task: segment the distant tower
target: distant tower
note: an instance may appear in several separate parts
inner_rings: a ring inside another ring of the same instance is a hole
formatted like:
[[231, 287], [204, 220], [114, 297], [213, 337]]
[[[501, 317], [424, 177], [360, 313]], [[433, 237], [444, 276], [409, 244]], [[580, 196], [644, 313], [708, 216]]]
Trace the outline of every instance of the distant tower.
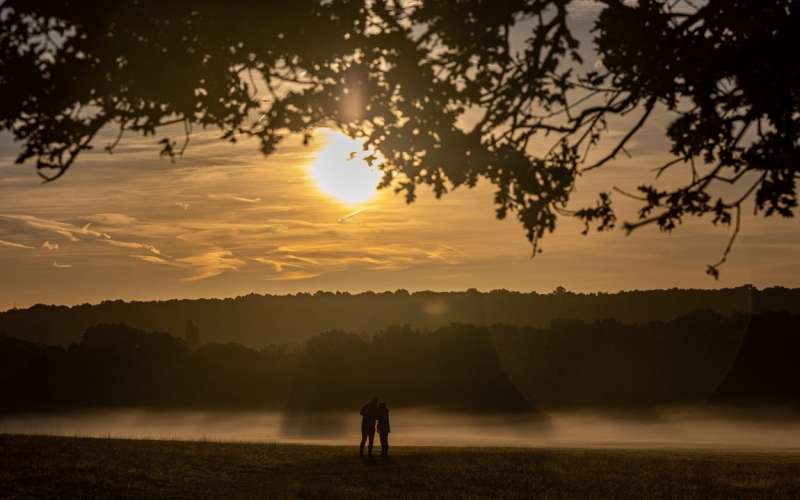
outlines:
[[187, 320], [185, 326], [185, 334], [184, 339], [189, 349], [197, 349], [200, 345], [199, 327], [191, 320]]

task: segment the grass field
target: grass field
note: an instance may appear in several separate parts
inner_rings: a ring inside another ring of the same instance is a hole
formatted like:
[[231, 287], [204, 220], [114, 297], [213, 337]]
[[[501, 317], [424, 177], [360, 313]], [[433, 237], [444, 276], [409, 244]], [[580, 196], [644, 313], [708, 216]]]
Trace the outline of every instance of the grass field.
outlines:
[[46, 437], [0, 435], [0, 497], [5, 498], [254, 498], [622, 498], [800, 498], [800, 452], [561, 449], [397, 448], [389, 462], [359, 460], [355, 447], [342, 447]]

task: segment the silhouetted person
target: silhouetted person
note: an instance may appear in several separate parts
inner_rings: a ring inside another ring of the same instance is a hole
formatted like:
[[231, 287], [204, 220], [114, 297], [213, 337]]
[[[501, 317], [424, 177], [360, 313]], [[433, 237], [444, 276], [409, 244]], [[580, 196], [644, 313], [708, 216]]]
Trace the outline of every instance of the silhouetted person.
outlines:
[[378, 414], [378, 399], [375, 397], [362, 407], [360, 413], [362, 417], [361, 428], [362, 434], [359, 454], [363, 457], [365, 444], [368, 440], [368, 453], [371, 458], [374, 440], [376, 422]]
[[379, 435], [381, 447], [381, 454], [383, 458], [388, 458], [390, 426], [389, 415], [389, 410], [385, 403], [380, 403], [377, 410], [377, 428]]

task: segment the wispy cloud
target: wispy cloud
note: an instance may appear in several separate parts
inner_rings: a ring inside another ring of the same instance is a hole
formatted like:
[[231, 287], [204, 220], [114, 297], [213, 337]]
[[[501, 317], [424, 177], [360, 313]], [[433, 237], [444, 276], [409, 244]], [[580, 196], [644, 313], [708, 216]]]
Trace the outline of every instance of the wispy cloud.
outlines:
[[128, 226], [136, 223], [137, 219], [128, 215], [120, 213], [100, 213], [83, 217], [82, 219], [99, 224], [109, 226]]
[[44, 219], [30, 215], [25, 215], [7, 214], [1, 216], [7, 219], [19, 221], [34, 229], [46, 232], [52, 232], [58, 234], [71, 241], [76, 242], [80, 239], [75, 235], [82, 232], [82, 230], [71, 224], [54, 220]]
[[300, 257], [292, 254], [288, 254], [283, 256], [283, 258], [297, 262], [315, 265], [319, 265], [320, 264], [319, 260], [314, 259], [306, 257]]
[[81, 234], [98, 238], [111, 239], [111, 237], [109, 234], [102, 232], [98, 232], [90, 229], [91, 222], [84, 225], [81, 229]]
[[138, 259], [147, 262], [156, 264], [171, 265], [175, 265], [174, 263], [164, 258], [158, 256], [152, 255], [131, 254], [130, 257]]
[[[153, 245], [145, 243], [117, 240], [107, 233], [91, 229], [93, 222], [89, 222], [80, 228], [72, 224], [54, 220], [45, 219], [30, 215], [2, 215], [5, 218], [19, 221], [36, 230], [46, 232], [52, 232], [62, 236], [73, 242], [81, 241], [78, 235], [84, 236], [116, 247], [137, 250], [144, 250], [157, 255], [161, 255], [161, 251]], [[96, 220], [101, 220], [111, 225], [125, 226], [136, 223], [138, 219], [121, 214], [97, 214], [90, 217]], [[51, 251], [59, 248], [58, 244], [47, 240], [41, 247]]]
[[21, 222], [25, 224], [29, 227], [40, 231], [56, 233], [73, 242], [81, 241], [77, 234], [93, 237], [109, 239], [112, 237], [106, 233], [90, 230], [91, 222], [87, 223], [81, 228], [69, 223], [59, 221], [50, 219], [46, 219], [31, 215], [6, 214], [0, 216], [7, 219]]
[[253, 261], [270, 266], [272, 273], [268, 280], [290, 280], [310, 278], [333, 272], [352, 270], [393, 271], [408, 269], [417, 265], [434, 263], [440, 265], [447, 265], [459, 262], [464, 256], [463, 252], [451, 247], [440, 245], [431, 246], [427, 248], [404, 244], [377, 246], [354, 247], [346, 242], [331, 241], [326, 243], [311, 243], [277, 247], [267, 256], [253, 257]]
[[138, 249], [145, 250], [157, 255], [161, 255], [161, 251], [153, 245], [142, 243], [125, 241], [112, 239], [106, 240], [101, 240], [110, 245], [122, 248], [133, 249]]
[[246, 261], [233, 257], [233, 252], [226, 250], [214, 250], [197, 255], [175, 259], [174, 262], [193, 271], [193, 275], [183, 280], [186, 281], [198, 281], [219, 275], [228, 270], [238, 271], [242, 267], [246, 265]]
[[242, 267], [246, 265], [245, 261], [234, 257], [231, 251], [219, 249], [215, 249], [210, 251], [195, 255], [173, 259], [165, 256], [150, 255], [144, 254], [130, 254], [129, 257], [153, 264], [168, 266], [184, 269], [190, 271], [191, 275], [182, 279], [182, 281], [189, 282], [199, 281], [216, 276], [230, 270], [237, 271]]
[[23, 249], [33, 249], [33, 247], [23, 244], [4, 240], [0, 240], [0, 246]]
[[363, 208], [350, 213], [342, 217], [337, 222], [341, 224], [345, 223], [354, 217], [366, 211], [367, 209], [368, 208]]
[[281, 274], [267, 278], [272, 281], [292, 281], [308, 279], [314, 278], [319, 276], [322, 274], [318, 273], [301, 271], [292, 271]]
[[295, 262], [290, 262], [286, 260], [282, 260], [270, 258], [260, 257], [256, 257], [251, 260], [267, 265], [272, 266], [275, 272], [278, 273], [282, 272], [286, 268], [300, 268], [303, 266]]
[[261, 201], [261, 198], [259, 197], [250, 198], [234, 194], [228, 193], [223, 193], [221, 194], [210, 194], [208, 195], [210, 199], [219, 200], [223, 200], [234, 201], [251, 204], [257, 203]]

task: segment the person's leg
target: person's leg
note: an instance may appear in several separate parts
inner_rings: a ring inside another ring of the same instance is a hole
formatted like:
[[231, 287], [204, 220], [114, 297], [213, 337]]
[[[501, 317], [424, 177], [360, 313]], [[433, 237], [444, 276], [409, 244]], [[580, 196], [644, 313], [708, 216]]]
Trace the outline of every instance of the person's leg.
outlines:
[[388, 433], [381, 433], [380, 435], [381, 451], [383, 457], [387, 457], [388, 455], [389, 444], [388, 439]]
[[362, 430], [362, 435], [360, 444], [359, 455], [363, 457], [364, 451], [364, 447], [367, 440], [368, 431], [367, 433], [363, 428]]
[[375, 434], [375, 430], [371, 429], [368, 434], [368, 452], [369, 456], [372, 456], [373, 446]]

